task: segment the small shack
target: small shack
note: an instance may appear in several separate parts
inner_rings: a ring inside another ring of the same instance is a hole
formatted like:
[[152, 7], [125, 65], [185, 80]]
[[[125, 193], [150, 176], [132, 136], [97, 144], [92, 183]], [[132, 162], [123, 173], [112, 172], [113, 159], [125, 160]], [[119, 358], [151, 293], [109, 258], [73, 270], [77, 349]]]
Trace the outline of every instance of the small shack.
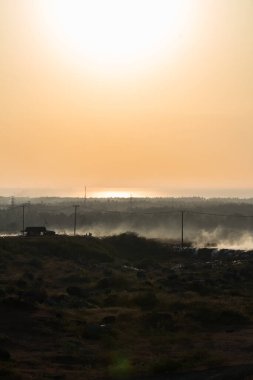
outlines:
[[51, 231], [46, 229], [46, 227], [40, 226], [35, 226], [33, 227], [26, 227], [26, 229], [24, 231], [24, 235], [27, 236], [31, 237], [38, 236], [50, 236], [55, 235], [55, 231]]

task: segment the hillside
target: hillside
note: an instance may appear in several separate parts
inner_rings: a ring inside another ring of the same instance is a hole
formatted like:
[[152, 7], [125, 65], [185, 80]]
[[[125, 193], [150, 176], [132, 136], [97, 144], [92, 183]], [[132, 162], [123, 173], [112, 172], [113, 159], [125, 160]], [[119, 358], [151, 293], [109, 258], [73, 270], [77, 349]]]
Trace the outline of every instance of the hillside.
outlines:
[[222, 372], [222, 368], [236, 366], [239, 380], [252, 375], [253, 333], [252, 323], [253, 319], [253, 257], [250, 252], [204, 249], [198, 251], [188, 248], [182, 252], [174, 247], [158, 241], [141, 238], [133, 234], [124, 234], [104, 238], [63, 236], [34, 238], [12, 237], [0, 239], [0, 378], [12, 380], [23, 379], [116, 379], [124, 377], [173, 379], [208, 378], [207, 372], [199, 372], [218, 368], [218, 373]]

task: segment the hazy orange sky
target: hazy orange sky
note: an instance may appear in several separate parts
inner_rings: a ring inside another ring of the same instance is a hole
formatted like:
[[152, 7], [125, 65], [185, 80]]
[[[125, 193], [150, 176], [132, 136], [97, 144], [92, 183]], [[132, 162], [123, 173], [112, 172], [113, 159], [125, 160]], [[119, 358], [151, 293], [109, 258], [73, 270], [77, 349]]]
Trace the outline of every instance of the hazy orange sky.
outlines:
[[0, 0], [0, 84], [1, 165], [0, 188], [62, 188], [80, 189], [84, 187], [118, 187], [163, 189], [169, 196], [171, 188], [253, 188], [253, 0], [136, 0], [132, 1], [94, 0], [97, 7], [90, 9], [91, 1], [60, 0]]

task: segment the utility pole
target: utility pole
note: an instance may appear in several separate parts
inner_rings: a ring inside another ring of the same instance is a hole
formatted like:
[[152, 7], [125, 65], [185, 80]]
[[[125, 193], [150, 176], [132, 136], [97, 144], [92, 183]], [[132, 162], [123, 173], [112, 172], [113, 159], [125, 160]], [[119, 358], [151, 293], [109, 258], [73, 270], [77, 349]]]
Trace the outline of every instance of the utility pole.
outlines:
[[76, 231], [77, 219], [77, 209], [79, 206], [80, 205], [75, 205], [73, 206], [74, 208], [74, 237], [76, 235]]
[[21, 208], [22, 206], [22, 233], [24, 237], [25, 231], [25, 206], [27, 205], [23, 204], [22, 204]]
[[87, 199], [87, 194], [86, 187], [85, 185], [84, 199], [84, 204], [86, 207]]
[[185, 211], [181, 211], [181, 247], [182, 251], [184, 247], [184, 215]]
[[130, 211], [132, 211], [133, 207], [133, 198], [131, 193], [130, 196], [129, 201]]

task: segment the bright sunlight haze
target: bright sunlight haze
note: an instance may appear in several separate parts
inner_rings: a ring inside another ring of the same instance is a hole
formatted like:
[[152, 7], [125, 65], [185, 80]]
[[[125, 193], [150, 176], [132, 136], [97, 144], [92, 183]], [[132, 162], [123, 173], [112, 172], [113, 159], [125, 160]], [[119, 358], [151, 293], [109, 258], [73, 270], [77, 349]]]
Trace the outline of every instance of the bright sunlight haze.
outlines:
[[33, 188], [74, 189], [81, 192], [85, 186], [103, 191], [119, 189], [127, 194], [134, 194], [134, 189], [151, 189], [153, 194], [171, 194], [172, 189], [197, 189], [252, 189], [253, 142], [253, 2], [249, 0], [97, 0], [91, 1], [71, 0], [0, 0], [1, 59], [0, 72], [1, 89], [0, 100], [1, 145], [0, 156], [2, 170], [0, 184], [1, 188]]
[[155, 1], [149, 0], [127, 0], [122, 1], [114, 0], [100, 1], [102, 0], [86, 1], [78, 0], [74, 1], [66, 0], [44, 0], [38, 8], [42, 32], [46, 34], [53, 48], [63, 55], [62, 59], [70, 60], [75, 64], [87, 65], [101, 71], [113, 72], [123, 68], [127, 71], [136, 68], [139, 64], [143, 68], [150, 61], [158, 60], [169, 51], [172, 55], [178, 43], [178, 36], [190, 29], [191, 19], [190, 4], [188, 0], [159, 0]]

